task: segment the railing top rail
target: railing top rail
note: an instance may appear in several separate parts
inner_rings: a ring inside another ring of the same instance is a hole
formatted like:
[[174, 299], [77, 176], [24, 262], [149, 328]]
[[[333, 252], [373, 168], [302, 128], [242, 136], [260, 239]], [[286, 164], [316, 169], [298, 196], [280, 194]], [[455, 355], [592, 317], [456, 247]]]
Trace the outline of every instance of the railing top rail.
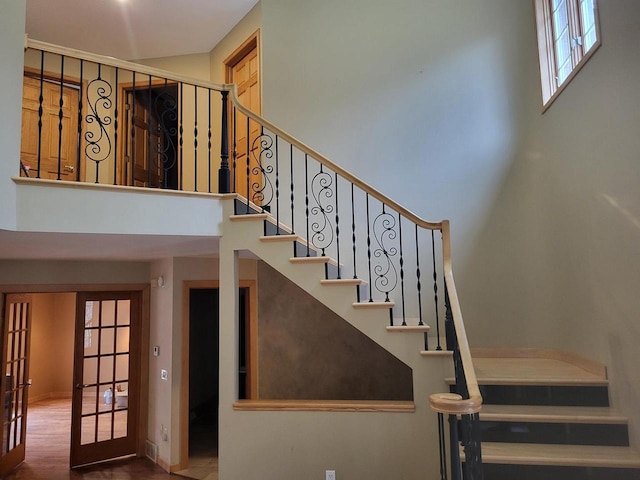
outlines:
[[470, 399], [454, 398], [448, 394], [435, 394], [430, 397], [431, 404], [433, 409], [444, 413], [457, 414], [469, 414], [478, 412], [481, 408], [483, 400], [478, 384], [468, 342], [460, 305], [453, 275], [451, 260], [451, 247], [449, 221], [445, 220], [442, 225], [444, 274], [449, 296], [453, 319], [468, 392]]
[[126, 61], [110, 57], [40, 41], [28, 38], [26, 42], [26, 48], [30, 48], [77, 59], [81, 59], [87, 61], [112, 67], [152, 76], [186, 84], [205, 88], [221, 92], [230, 90], [231, 84], [220, 84], [192, 77], [181, 75], [168, 71], [148, 66], [138, 63]]
[[230, 87], [230, 97], [234, 105], [239, 111], [278, 136], [327, 167], [348, 181], [367, 193], [420, 227], [432, 230], [441, 230], [444, 221], [436, 222], [430, 222], [423, 219], [368, 184], [315, 150], [284, 131], [267, 120], [241, 105], [237, 93], [237, 86], [233, 84], [228, 86]]

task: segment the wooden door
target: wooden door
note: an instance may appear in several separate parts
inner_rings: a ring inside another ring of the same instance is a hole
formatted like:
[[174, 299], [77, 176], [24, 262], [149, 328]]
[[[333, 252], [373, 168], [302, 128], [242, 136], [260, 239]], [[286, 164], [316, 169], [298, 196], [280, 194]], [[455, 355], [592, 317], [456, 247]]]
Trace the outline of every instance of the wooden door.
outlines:
[[[59, 81], [24, 76], [21, 139], [21, 160], [31, 177], [75, 181], [77, 177], [76, 171], [78, 159], [78, 114], [79, 88], [66, 84], [61, 85]], [[42, 118], [39, 114], [41, 87], [42, 87]], [[38, 173], [38, 155], [40, 155], [40, 170]], [[39, 128], [40, 119], [43, 127]], [[64, 104], [60, 107], [61, 98]], [[62, 120], [59, 116], [62, 109]]]
[[[261, 190], [263, 179], [259, 164], [260, 158], [260, 126], [238, 111], [235, 120], [235, 138], [236, 152], [235, 167], [231, 165], [232, 185], [236, 186], [234, 191], [257, 204], [261, 204], [260, 196], [255, 194]], [[225, 62], [227, 66], [227, 83], [236, 83], [238, 87], [238, 96], [241, 104], [257, 114], [261, 114], [260, 78], [257, 33], [246, 42]], [[229, 145], [233, 145], [234, 128], [232, 123], [231, 133], [232, 139]], [[247, 152], [251, 152], [248, 159]]]
[[4, 315], [3, 328], [2, 356], [5, 374], [0, 381], [0, 396], [4, 401], [2, 423], [2, 447], [0, 458], [0, 478], [4, 478], [6, 474], [24, 461], [26, 436], [29, 375], [29, 355], [31, 316], [31, 301], [29, 295], [9, 294], [6, 298]]
[[130, 127], [126, 129], [127, 143], [126, 149], [129, 168], [127, 178], [127, 184], [135, 186], [154, 187], [159, 187], [163, 185], [163, 176], [164, 172], [161, 152], [164, 141], [158, 120], [149, 108], [149, 97], [153, 93], [148, 90], [137, 91], [127, 91], [126, 110], [130, 120], [127, 124], [133, 126], [133, 133]]
[[139, 412], [140, 384], [140, 350], [139, 346], [141, 313], [140, 292], [84, 292], [77, 295], [77, 309], [74, 371], [74, 391], [72, 405], [71, 450], [71, 463], [72, 467], [137, 453], [137, 425]]

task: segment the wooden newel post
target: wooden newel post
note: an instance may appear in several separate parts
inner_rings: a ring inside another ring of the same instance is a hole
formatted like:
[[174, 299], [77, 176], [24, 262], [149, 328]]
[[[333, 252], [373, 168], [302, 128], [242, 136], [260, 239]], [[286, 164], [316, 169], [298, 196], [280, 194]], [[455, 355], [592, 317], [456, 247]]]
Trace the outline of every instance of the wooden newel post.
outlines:
[[227, 100], [229, 91], [221, 91], [222, 98], [221, 143], [221, 162], [219, 170], [219, 193], [230, 193], [230, 173], [228, 161], [228, 104]]

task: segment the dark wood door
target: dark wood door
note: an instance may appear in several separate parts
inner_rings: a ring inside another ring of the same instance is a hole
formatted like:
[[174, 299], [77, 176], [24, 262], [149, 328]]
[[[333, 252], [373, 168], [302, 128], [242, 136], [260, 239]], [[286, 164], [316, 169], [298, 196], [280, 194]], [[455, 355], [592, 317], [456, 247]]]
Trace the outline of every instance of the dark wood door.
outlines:
[[30, 296], [21, 294], [10, 294], [6, 296], [3, 323], [2, 359], [5, 373], [0, 382], [0, 396], [3, 400], [2, 435], [2, 448], [0, 458], [0, 479], [24, 461], [26, 436], [29, 375], [29, 354], [31, 319], [32, 313]]
[[141, 313], [140, 292], [84, 292], [77, 295], [74, 377], [75, 386], [72, 405], [71, 460], [72, 467], [137, 453], [137, 440], [140, 390], [140, 350], [139, 346]]

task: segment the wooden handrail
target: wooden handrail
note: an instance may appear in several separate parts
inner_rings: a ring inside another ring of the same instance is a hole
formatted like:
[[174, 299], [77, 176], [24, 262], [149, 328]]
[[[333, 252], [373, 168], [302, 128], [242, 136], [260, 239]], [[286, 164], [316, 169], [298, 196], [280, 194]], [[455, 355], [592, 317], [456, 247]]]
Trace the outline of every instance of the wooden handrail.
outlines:
[[458, 414], [471, 414], [480, 411], [483, 400], [479, 388], [469, 346], [452, 270], [450, 231], [449, 221], [445, 219], [442, 223], [443, 249], [443, 267], [445, 280], [449, 296], [455, 330], [468, 392], [470, 399], [454, 398], [449, 394], [436, 394], [429, 396], [432, 409], [441, 413]]
[[313, 158], [365, 192], [382, 203], [388, 206], [412, 222], [423, 228], [433, 230], [440, 230], [442, 226], [443, 222], [430, 222], [423, 219], [382, 193], [372, 187], [348, 171], [336, 164], [325, 156], [305, 144], [255, 113], [240, 104], [237, 93], [237, 84], [228, 85], [230, 88], [230, 97], [235, 107], [241, 112], [276, 135], [282, 138], [292, 145]]

